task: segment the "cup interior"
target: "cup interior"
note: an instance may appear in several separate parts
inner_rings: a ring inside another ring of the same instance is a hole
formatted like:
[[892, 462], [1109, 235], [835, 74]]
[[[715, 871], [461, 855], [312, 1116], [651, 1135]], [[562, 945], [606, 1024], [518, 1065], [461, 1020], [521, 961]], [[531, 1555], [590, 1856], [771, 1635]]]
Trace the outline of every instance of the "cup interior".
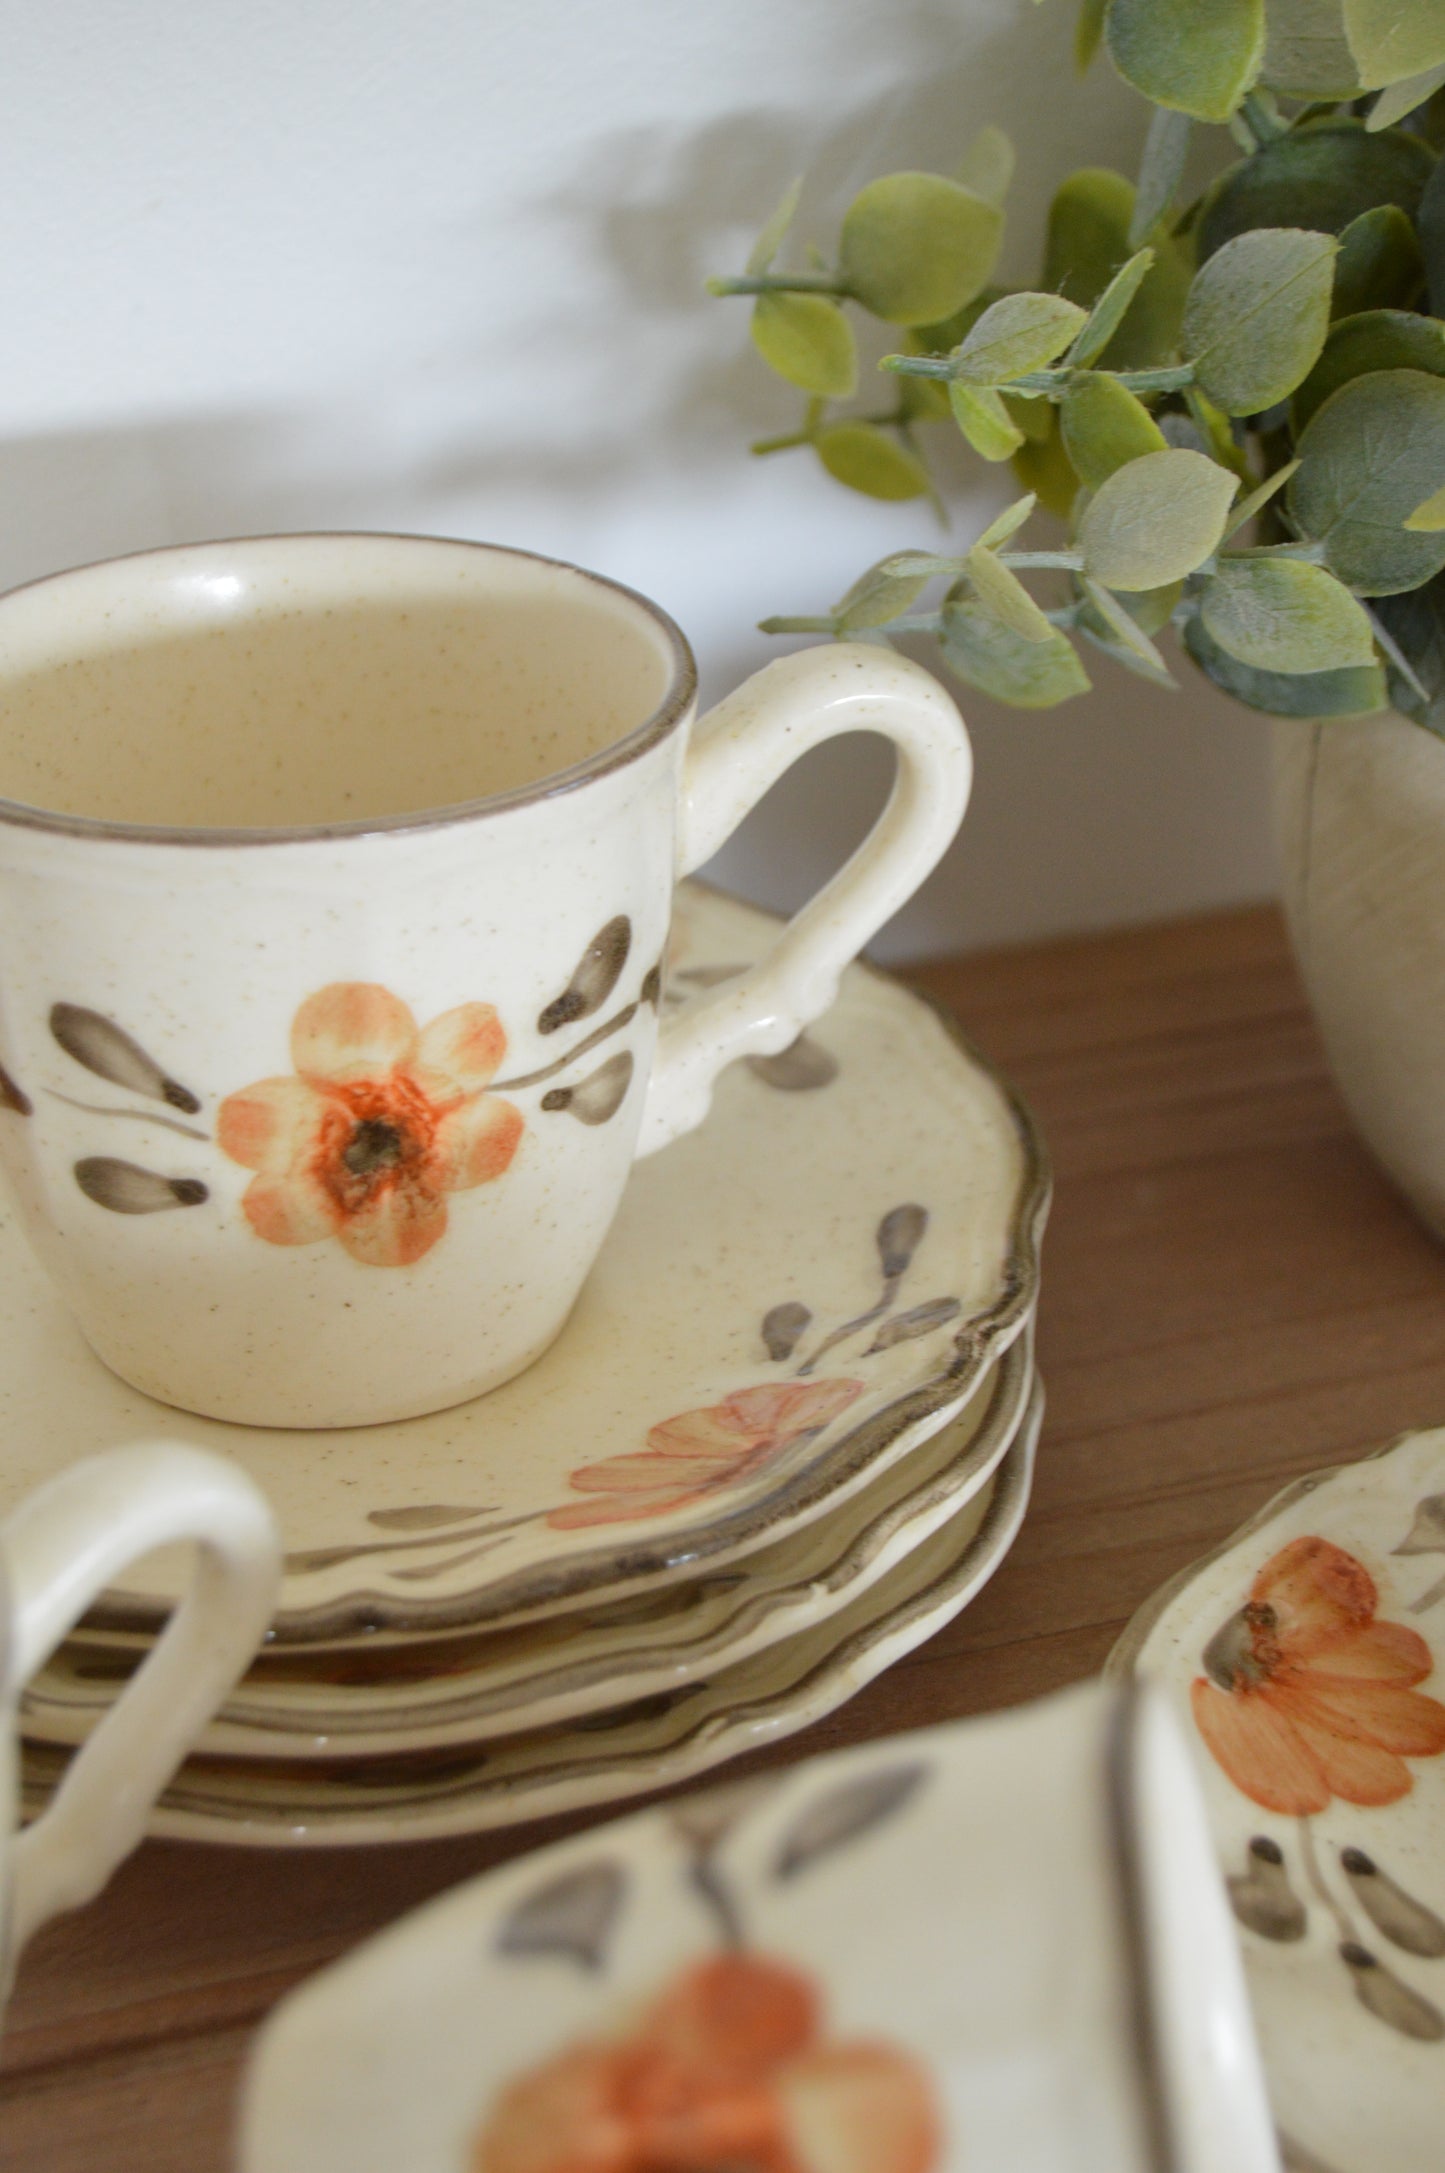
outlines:
[[685, 713], [692, 690], [691, 656], [666, 615], [618, 585], [554, 561], [483, 545], [375, 535], [276, 537], [155, 552], [54, 576], [0, 598], [0, 799], [55, 815], [150, 828], [256, 830], [371, 827], [546, 788], [646, 745]]

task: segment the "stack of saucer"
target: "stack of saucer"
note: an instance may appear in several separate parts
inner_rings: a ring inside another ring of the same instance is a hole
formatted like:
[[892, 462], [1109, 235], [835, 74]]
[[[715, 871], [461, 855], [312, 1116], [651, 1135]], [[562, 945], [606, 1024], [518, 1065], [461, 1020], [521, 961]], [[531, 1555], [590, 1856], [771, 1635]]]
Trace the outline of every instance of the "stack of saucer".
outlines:
[[[57, 1467], [117, 1440], [168, 1433], [221, 1449], [245, 1465], [272, 1499], [287, 1543], [286, 1579], [268, 1645], [160, 1802], [155, 1832], [277, 1847], [381, 1840], [477, 1830], [653, 1789], [808, 1724], [953, 1617], [986, 1582], [1011, 1544], [1026, 1505], [1041, 1406], [1031, 1336], [1047, 1181], [1039, 1145], [1017, 1101], [940, 1014], [885, 975], [854, 966], [831, 1013], [785, 1055], [735, 1066], [704, 1126], [641, 1168], [568, 1328], [538, 1364], [479, 1402], [409, 1422], [323, 1434], [241, 1428], [170, 1413], [116, 1380], [85, 1351], [11, 1226], [0, 1232], [0, 1420], [8, 1445], [0, 1512]], [[138, 1564], [59, 1651], [26, 1696], [27, 1793], [39, 1803], [155, 1640], [185, 1569], [158, 1555]], [[680, 892], [669, 972], [678, 997], [737, 973], [773, 939], [768, 916], [691, 885]]]

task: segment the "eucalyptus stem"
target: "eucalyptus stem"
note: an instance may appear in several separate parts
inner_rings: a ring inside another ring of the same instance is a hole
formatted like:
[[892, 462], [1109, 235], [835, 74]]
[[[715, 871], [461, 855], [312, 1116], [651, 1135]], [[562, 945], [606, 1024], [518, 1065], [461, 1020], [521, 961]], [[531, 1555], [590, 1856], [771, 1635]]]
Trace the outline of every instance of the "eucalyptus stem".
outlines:
[[[1167, 392], [1183, 389], [1193, 383], [1195, 372], [1193, 363], [1111, 373], [1125, 389], [1137, 393]], [[1033, 371], [988, 389], [1026, 397], [1062, 395], [1075, 373], [1068, 368]], [[894, 374], [952, 382], [957, 374], [952, 357], [891, 355], [882, 359], [879, 368]]]
[[804, 429], [770, 438], [753, 441], [749, 449], [754, 456], [762, 456], [812, 443], [813, 431]]
[[778, 273], [761, 273], [727, 277], [713, 277], [706, 282], [707, 290], [717, 296], [797, 292], [814, 293], [843, 298], [849, 293], [847, 288], [834, 274]]
[[1011, 569], [1059, 569], [1071, 571], [1081, 571], [1084, 563], [1082, 553], [1067, 551], [1040, 551], [1036, 552], [999, 552], [995, 554], [1000, 563]]
[[774, 616], [759, 622], [759, 631], [770, 634], [819, 633], [832, 635], [835, 631], [835, 616]]

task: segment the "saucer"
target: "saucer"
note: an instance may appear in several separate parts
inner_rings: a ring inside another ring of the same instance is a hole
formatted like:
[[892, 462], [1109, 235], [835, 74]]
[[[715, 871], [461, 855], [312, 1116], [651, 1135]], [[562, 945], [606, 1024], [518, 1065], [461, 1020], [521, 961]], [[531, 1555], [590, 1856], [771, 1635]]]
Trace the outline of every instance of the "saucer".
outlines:
[[[1043, 1403], [1036, 1381], [1025, 1421], [996, 1473], [959, 1513], [839, 1614], [706, 1679], [587, 1721], [512, 1737], [468, 1754], [434, 1754], [365, 1762], [283, 1764], [204, 1757], [188, 1759], [153, 1811], [148, 1830], [164, 1838], [283, 1848], [407, 1841], [488, 1830], [663, 1788], [794, 1732], [836, 1708], [958, 1614], [994, 1574], [1016, 1537], [1027, 1503]], [[61, 1750], [26, 1745], [23, 1794], [27, 1814], [38, 1814], [63, 1777], [68, 1758]]]
[[1090, 1682], [1022, 1710], [891, 1737], [650, 1808], [529, 1855], [440, 1895], [285, 1997], [258, 2034], [243, 2084], [238, 2173], [553, 2173], [585, 2167], [801, 2168], [820, 2173], [1277, 2173], [1234, 1944], [1183, 1750], [1156, 1700]]
[[[166, 1409], [125, 1386], [91, 1356], [9, 1220], [0, 1231], [0, 1515], [54, 1471], [104, 1444], [166, 1434], [224, 1450], [258, 1481], [279, 1515], [288, 1567], [272, 1637], [277, 1644], [397, 1638], [523, 1619], [640, 1592], [775, 1540], [842, 1502], [955, 1413], [1031, 1314], [1048, 1184], [1040, 1145], [1016, 1099], [941, 1013], [885, 975], [860, 964], [847, 969], [837, 1006], [788, 1053], [732, 1067], [702, 1128], [638, 1167], [603, 1253], [561, 1338], [526, 1373], [474, 1403], [416, 1421], [320, 1434], [228, 1426]], [[669, 971], [674, 991], [720, 982], [761, 954], [777, 932], [774, 918], [691, 885], [679, 893]], [[153, 1634], [181, 1587], [182, 1562], [151, 1557], [87, 1618], [98, 1627]]]
[[[375, 1757], [487, 1742], [675, 1690], [834, 1615], [861, 1595], [969, 1503], [995, 1471], [1022, 1423], [1032, 1377], [1032, 1334], [1023, 1335], [976, 1388], [964, 1412], [836, 1510], [725, 1568], [673, 1583], [641, 1599], [547, 1618], [519, 1628], [349, 1653], [289, 1651], [259, 1662], [196, 1744], [197, 1751], [255, 1759]], [[73, 1746], [85, 1741], [131, 1678], [136, 1659], [75, 1639], [67, 1640], [29, 1684], [22, 1698], [22, 1732], [33, 1742]]]
[[1214, 1554], [1165, 1587], [1127, 1629], [1109, 1664], [1161, 1680], [1188, 1721], [1205, 1785], [1210, 1821], [1241, 1931], [1254, 2012], [1287, 2165], [1301, 2173], [1437, 2173], [1445, 2118], [1445, 1564], [1445, 1429], [1409, 1436], [1377, 1456], [1297, 1481]]

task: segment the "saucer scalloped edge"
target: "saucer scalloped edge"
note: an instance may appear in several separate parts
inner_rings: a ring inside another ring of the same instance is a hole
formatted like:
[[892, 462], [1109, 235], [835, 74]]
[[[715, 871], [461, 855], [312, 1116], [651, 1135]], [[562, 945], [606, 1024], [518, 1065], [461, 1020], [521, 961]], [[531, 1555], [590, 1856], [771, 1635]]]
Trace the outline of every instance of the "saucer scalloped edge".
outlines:
[[[371, 1653], [287, 1652], [253, 1671], [198, 1740], [196, 1751], [255, 1759], [370, 1757], [482, 1743], [672, 1691], [829, 1618], [857, 1598], [965, 1506], [994, 1473], [1023, 1421], [1032, 1379], [1032, 1333], [1024, 1334], [975, 1389], [966, 1410], [841, 1507], [743, 1560], [608, 1610], [577, 1611], [521, 1627]], [[73, 1747], [85, 1741], [134, 1673], [134, 1658], [70, 1639], [26, 1686], [21, 1705], [23, 1734], [32, 1741]]]
[[1213, 1554], [1175, 1579], [1135, 1617], [1109, 1661], [1110, 1671], [1146, 1674], [1168, 1688], [1195, 1744], [1215, 1840], [1242, 1937], [1248, 1980], [1286, 2165], [1294, 2173], [1439, 2173], [1445, 2137], [1445, 1574], [1445, 1428], [1408, 1436], [1375, 1456], [1298, 1480]]
[[[1043, 1152], [1023, 1107], [943, 1014], [887, 976], [861, 964], [847, 969], [836, 1006], [783, 1057], [745, 1060], [722, 1079], [707, 1123], [640, 1167], [572, 1318], [551, 1350], [515, 1379], [474, 1403], [412, 1422], [318, 1434], [227, 1426], [171, 1411], [127, 1388], [93, 1358], [29, 1257], [12, 1219], [0, 1231], [0, 1425], [9, 1446], [0, 1482], [0, 1514], [55, 1470], [116, 1439], [177, 1435], [236, 1457], [264, 1489], [278, 1514], [288, 1559], [273, 1641], [349, 1643], [511, 1621], [636, 1592], [742, 1555], [836, 1506], [950, 1417], [1032, 1314], [1049, 1184]], [[668, 983], [679, 996], [739, 973], [774, 938], [774, 918], [694, 885], [678, 892]], [[148, 1558], [88, 1618], [96, 1630], [154, 1631], [182, 1585], [180, 1556]]]
[[[186, 1762], [152, 1813], [149, 1829], [155, 1837], [281, 1848], [409, 1841], [490, 1830], [668, 1787], [799, 1730], [843, 1704], [885, 1669], [948, 1624], [990, 1580], [1016, 1539], [1028, 1501], [1044, 1402], [1036, 1377], [1025, 1422], [994, 1476], [961, 1512], [842, 1613], [704, 1681], [581, 1724], [511, 1738], [467, 1755], [435, 1755], [326, 1767], [200, 1757]], [[27, 1816], [39, 1815], [63, 1777], [68, 1759], [60, 1751], [25, 1745], [22, 1794]]]

